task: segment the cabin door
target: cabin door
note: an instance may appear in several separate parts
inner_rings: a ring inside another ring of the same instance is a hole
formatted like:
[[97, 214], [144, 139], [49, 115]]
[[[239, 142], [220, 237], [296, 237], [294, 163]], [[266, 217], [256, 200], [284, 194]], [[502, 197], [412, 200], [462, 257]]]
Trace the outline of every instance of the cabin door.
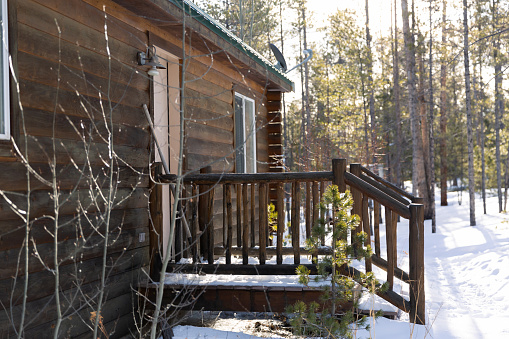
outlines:
[[[180, 84], [179, 59], [173, 55], [161, 49], [157, 48], [157, 53], [160, 63], [167, 68], [159, 70], [159, 75], [153, 77], [154, 100], [154, 122], [155, 134], [166, 162], [172, 174], [177, 174], [180, 143]], [[162, 212], [162, 233], [160, 236], [162, 247], [162, 252], [165, 256], [170, 233], [171, 207], [174, 200], [169, 185], [163, 185]], [[155, 152], [155, 162], [161, 162], [161, 158], [157, 149]]]

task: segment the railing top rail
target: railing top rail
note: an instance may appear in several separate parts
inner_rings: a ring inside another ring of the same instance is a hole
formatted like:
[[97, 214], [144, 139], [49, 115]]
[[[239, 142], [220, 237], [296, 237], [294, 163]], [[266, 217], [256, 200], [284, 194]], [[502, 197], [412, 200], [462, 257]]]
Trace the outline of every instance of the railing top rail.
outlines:
[[378, 201], [385, 206], [389, 207], [392, 210], [404, 218], [409, 219], [411, 216], [409, 208], [404, 204], [385, 193], [353, 174], [345, 171], [345, 182], [349, 185], [354, 187], [370, 197]]
[[397, 186], [390, 182], [382, 178], [363, 166], [361, 166], [361, 170], [369, 176], [376, 180], [377, 181], [397, 192], [403, 196], [409, 199], [413, 202], [415, 201], [416, 197]]
[[[184, 183], [192, 183], [206, 185], [222, 184], [227, 183], [233, 184], [250, 183], [268, 183], [300, 181], [302, 182], [311, 181], [333, 181], [333, 175], [332, 171], [324, 171], [322, 172], [294, 172], [272, 173], [220, 173], [192, 174], [184, 175], [182, 179]], [[177, 179], [177, 175], [171, 174], [162, 174], [158, 176], [159, 181], [163, 183], [174, 183]]]

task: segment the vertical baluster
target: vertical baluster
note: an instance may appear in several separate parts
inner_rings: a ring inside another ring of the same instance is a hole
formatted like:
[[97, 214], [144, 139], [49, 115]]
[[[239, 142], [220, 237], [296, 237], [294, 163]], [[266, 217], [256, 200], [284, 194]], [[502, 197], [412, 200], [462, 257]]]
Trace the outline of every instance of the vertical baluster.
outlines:
[[312, 224], [311, 213], [312, 209], [311, 202], [311, 182], [306, 182], [306, 201], [305, 212], [306, 232], [306, 238], [309, 238], [311, 235], [311, 230]]
[[[358, 215], [361, 219], [359, 225], [352, 236], [353, 237], [361, 231], [362, 231], [362, 200], [361, 193], [359, 190], [352, 188], [353, 204], [353, 208], [352, 213]], [[361, 164], [350, 164], [350, 172], [356, 176], [359, 177], [361, 173]], [[357, 253], [358, 248], [360, 244], [353, 243], [354, 253]]]
[[[319, 200], [318, 196], [319, 196], [318, 188], [318, 184], [315, 180], [312, 184], [312, 195], [313, 199], [312, 212], [312, 217], [313, 227], [315, 227], [318, 225], [319, 213]], [[314, 261], [315, 260], [317, 259], [317, 255], [315, 253], [312, 257]]]
[[242, 214], [241, 210], [242, 200], [242, 185], [237, 183], [236, 188], [236, 216], [237, 216], [236, 220], [237, 240], [237, 247], [241, 248], [242, 246]]
[[[325, 182], [321, 180], [320, 184], [319, 201], [322, 201], [323, 195], [325, 191]], [[322, 218], [326, 224], [327, 222], [326, 217], [325, 212], [326, 214], [326, 210], [324, 211], [323, 212], [320, 208], [319, 212], [321, 220]], [[324, 246], [325, 244], [325, 240], [324, 236], [321, 236], [320, 242], [321, 240], [321, 245]]]
[[277, 264], [281, 266], [283, 259], [282, 251], [283, 243], [283, 239], [285, 226], [284, 224], [285, 220], [284, 201], [284, 183], [278, 183], [277, 188], [277, 205], [276, 207], [278, 216], [277, 217], [277, 243], [276, 248], [277, 258]]
[[191, 250], [193, 258], [193, 262], [196, 263], [198, 260], [198, 237], [197, 239], [198, 231], [198, 189], [196, 185], [192, 183], [191, 195], [192, 193], [191, 204], [191, 230], [192, 241]]
[[250, 191], [251, 197], [251, 225], [251, 247], [255, 247], [256, 243], [255, 230], [255, 223], [256, 219], [255, 215], [256, 207], [255, 188], [255, 185], [254, 183], [250, 185], [251, 189]]
[[[368, 206], [368, 199], [369, 199], [367, 195], [363, 194], [362, 201], [362, 218], [363, 230], [366, 234], [366, 238], [363, 246], [367, 246], [371, 244], [371, 235], [370, 222]], [[371, 257], [366, 257], [365, 262], [366, 272], [371, 272], [372, 270], [372, 264]]]
[[231, 264], [231, 256], [233, 225], [233, 215], [232, 206], [231, 185], [225, 183], [224, 188], [226, 204], [226, 215], [227, 225], [226, 246], [225, 244], [226, 252], [226, 264]]
[[226, 249], [227, 245], [227, 212], [226, 185], [223, 185], [222, 196], [222, 212], [223, 230], [222, 234], [223, 242], [223, 248]]
[[214, 229], [213, 216], [214, 194], [215, 190], [214, 187], [208, 186], [210, 190], [208, 194], [207, 201], [208, 204], [207, 209], [207, 220], [208, 218], [207, 227], [208, 249], [208, 253], [207, 255], [209, 264], [213, 264], [214, 260], [214, 248], [215, 244], [214, 237]]
[[375, 246], [375, 255], [380, 258], [380, 234], [379, 230], [380, 222], [380, 205], [378, 201], [373, 201], [374, 214], [374, 218]]
[[249, 204], [248, 187], [248, 183], [244, 183], [242, 186], [242, 194], [243, 202], [242, 206], [243, 210], [242, 231], [243, 242], [242, 243], [242, 248], [243, 264], [246, 265], [248, 264], [249, 256], [249, 225], [248, 214], [249, 212], [248, 208]]
[[265, 264], [266, 260], [266, 235], [268, 226], [267, 221], [267, 183], [260, 183], [259, 186], [259, 261], [261, 265]]
[[393, 291], [394, 279], [394, 273], [395, 263], [394, 252], [393, 247], [395, 246], [394, 242], [393, 233], [393, 226], [392, 221], [393, 223], [392, 212], [388, 207], [385, 207], [386, 240], [387, 244], [387, 259], [388, 264], [387, 271], [387, 281], [389, 285], [389, 289]]
[[293, 217], [292, 219], [292, 243], [294, 255], [294, 264], [300, 264], [300, 183], [296, 181], [293, 183], [294, 187], [294, 196], [293, 200], [295, 220]]

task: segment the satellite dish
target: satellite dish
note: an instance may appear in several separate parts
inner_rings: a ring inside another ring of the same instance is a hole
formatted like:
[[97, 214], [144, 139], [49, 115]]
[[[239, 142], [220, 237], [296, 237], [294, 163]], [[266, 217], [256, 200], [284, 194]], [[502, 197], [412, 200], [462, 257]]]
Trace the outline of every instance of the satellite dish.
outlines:
[[274, 44], [270, 43], [269, 44], [269, 45], [275, 57], [278, 62], [275, 66], [278, 69], [285, 73], [287, 70], [287, 65], [284, 57], [277, 47]]
[[287, 65], [284, 57], [277, 47], [273, 44], [269, 42], [269, 45], [272, 51], [278, 62], [275, 66], [276, 68], [280, 70], [284, 73], [289, 73], [289, 72], [306, 63], [311, 59], [313, 55], [313, 51], [310, 49], [305, 49], [303, 52], [306, 57], [301, 63], [295, 66], [291, 69], [287, 71]]

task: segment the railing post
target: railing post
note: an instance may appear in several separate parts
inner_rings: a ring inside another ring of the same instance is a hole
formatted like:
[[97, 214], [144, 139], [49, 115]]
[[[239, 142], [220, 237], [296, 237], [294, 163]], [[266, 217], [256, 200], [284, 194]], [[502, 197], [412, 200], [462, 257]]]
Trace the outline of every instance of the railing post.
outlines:
[[346, 190], [346, 184], [344, 178], [344, 173], [346, 170], [346, 159], [333, 159], [332, 162], [333, 180], [333, 184], [338, 186], [340, 192], [344, 193]]
[[425, 324], [425, 315], [424, 262], [424, 205], [412, 203], [409, 207], [411, 216], [409, 226], [409, 244], [410, 270], [409, 274], [410, 278], [410, 321], [417, 324]]
[[293, 184], [292, 211], [291, 227], [292, 233], [292, 244], [294, 256], [294, 264], [300, 264], [300, 182], [294, 180]]
[[[213, 210], [214, 189], [207, 185], [200, 185], [199, 208], [199, 222], [201, 234], [200, 243], [200, 251], [202, 256], [207, 258], [209, 264], [213, 264], [214, 255], [213, 254], [214, 249]], [[201, 169], [200, 173], [211, 173], [211, 165]]]

